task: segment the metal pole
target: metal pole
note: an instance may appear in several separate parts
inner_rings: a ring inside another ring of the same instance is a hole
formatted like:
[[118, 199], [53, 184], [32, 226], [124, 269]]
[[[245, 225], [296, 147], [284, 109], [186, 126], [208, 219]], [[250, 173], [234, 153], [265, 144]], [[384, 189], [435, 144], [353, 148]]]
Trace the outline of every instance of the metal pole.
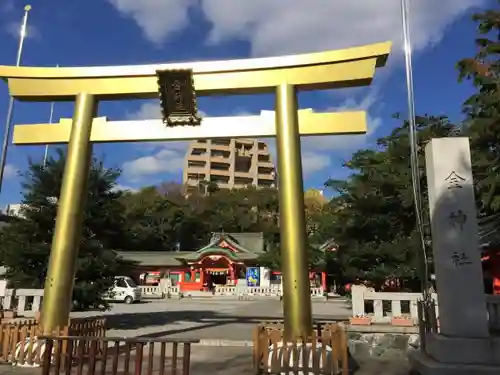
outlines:
[[408, 0], [401, 0], [401, 11], [403, 35], [407, 92], [409, 131], [410, 157], [412, 184], [416, 216], [416, 227], [419, 238], [419, 243], [420, 250], [419, 254], [421, 270], [420, 276], [425, 300], [428, 296], [428, 266], [423, 228], [422, 209], [422, 201], [419, 164], [417, 148], [418, 141], [415, 117], [415, 105], [413, 79], [412, 60], [412, 51], [410, 33], [410, 24], [409, 20], [410, 14], [409, 4]]
[[305, 218], [300, 137], [298, 127], [298, 106], [295, 86], [284, 83], [276, 88], [276, 143], [278, 158], [280, 219], [282, 279], [283, 293], [284, 333], [287, 339], [309, 338], [312, 333], [312, 310], [309, 279], [308, 247]]
[[[0, 194], [2, 189], [4, 173], [6, 162], [7, 153], [11, 130], [11, 126], [14, 107], [14, 98], [11, 96], [9, 100], [5, 124], [5, 129], [0, 160]], [[31, 9], [31, 5], [26, 5], [24, 9], [25, 13], [24, 14], [23, 20], [20, 32], [20, 37], [17, 54], [16, 61], [16, 66], [20, 66], [22, 55], [24, 41], [26, 34], [28, 18], [28, 14]]]
[[[43, 162], [43, 168], [47, 167], [46, 166], [48, 155], [48, 151], [49, 147], [48, 143], [45, 147], [44, 157]], [[53, 102], [52, 101], [50, 109], [49, 124], [52, 124], [53, 122], [53, 116], [55, 103]]]
[[58, 327], [63, 327], [67, 325], [71, 308], [76, 265], [80, 246], [81, 233], [84, 214], [92, 152], [92, 146], [90, 142], [90, 136], [93, 118], [96, 112], [97, 104], [95, 97], [87, 93], [82, 93], [77, 96], [75, 106], [71, 131], [57, 212], [56, 224], [53, 238], [45, 286], [41, 321], [42, 333], [51, 334]]
[[[55, 102], [53, 102], [51, 103], [49, 119], [49, 124], [52, 124], [53, 122], [53, 118], [54, 112]], [[49, 144], [46, 144], [45, 149], [43, 163], [43, 168], [47, 167], [46, 166], [48, 155], [49, 148]], [[56, 65], [56, 67], [59, 67], [59, 65]]]

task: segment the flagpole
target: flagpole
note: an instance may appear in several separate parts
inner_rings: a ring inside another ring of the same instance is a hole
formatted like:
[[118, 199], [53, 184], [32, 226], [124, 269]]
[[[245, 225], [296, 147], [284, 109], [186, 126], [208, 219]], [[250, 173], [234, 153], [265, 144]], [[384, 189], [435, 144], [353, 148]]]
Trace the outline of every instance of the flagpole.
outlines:
[[[46, 166], [48, 155], [49, 145], [47, 144], [46, 143], [45, 148], [43, 162], [43, 168], [47, 167]], [[51, 103], [49, 119], [49, 124], [51, 124], [53, 123], [53, 119], [54, 109], [55, 103], [53, 102]]]
[[[8, 108], [6, 118], [5, 125], [5, 129], [1, 153], [0, 158], [0, 193], [1, 193], [3, 182], [7, 153], [11, 130], [12, 119], [14, 107], [14, 98], [10, 96]], [[22, 54], [27, 27], [29, 10], [30, 11], [32, 6], [26, 5], [24, 9], [24, 15], [20, 32], [20, 37], [17, 54], [16, 61], [16, 66], [20, 66], [21, 62]]]
[[421, 192], [420, 171], [417, 147], [418, 145], [418, 139], [416, 125], [415, 103], [414, 94], [412, 58], [412, 49], [410, 33], [410, 21], [409, 23], [410, 13], [409, 0], [401, 0], [401, 14], [403, 34], [405, 64], [407, 93], [408, 117], [409, 127], [410, 160], [413, 193], [416, 215], [416, 227], [419, 238], [421, 273], [422, 292], [424, 295], [424, 299], [428, 299], [428, 279], [429, 275], [423, 224], [422, 196]]
[[[49, 119], [49, 124], [52, 124], [53, 122], [53, 118], [55, 105], [55, 101], [51, 103]], [[48, 155], [49, 148], [49, 144], [47, 144], [46, 143], [45, 148], [43, 163], [43, 168], [47, 167], [46, 166]], [[56, 67], [59, 67], [59, 65], [56, 65]]]

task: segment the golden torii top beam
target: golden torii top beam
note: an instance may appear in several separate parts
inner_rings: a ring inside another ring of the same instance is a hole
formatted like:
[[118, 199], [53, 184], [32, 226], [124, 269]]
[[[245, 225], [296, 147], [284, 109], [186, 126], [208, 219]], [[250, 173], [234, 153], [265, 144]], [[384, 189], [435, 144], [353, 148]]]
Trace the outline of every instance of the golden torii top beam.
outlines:
[[158, 91], [156, 71], [171, 69], [192, 69], [197, 95], [219, 94], [243, 94], [273, 92], [278, 85], [284, 82], [294, 86], [299, 90], [328, 89], [369, 85], [377, 68], [385, 65], [391, 46], [391, 41], [364, 46], [324, 52], [278, 57], [187, 63], [127, 66], [56, 68], [0, 66], [0, 76], [8, 81], [10, 94], [18, 100], [27, 101], [73, 101], [78, 93], [85, 92], [93, 95], [98, 99], [114, 100], [138, 98], [146, 99], [158, 97]]

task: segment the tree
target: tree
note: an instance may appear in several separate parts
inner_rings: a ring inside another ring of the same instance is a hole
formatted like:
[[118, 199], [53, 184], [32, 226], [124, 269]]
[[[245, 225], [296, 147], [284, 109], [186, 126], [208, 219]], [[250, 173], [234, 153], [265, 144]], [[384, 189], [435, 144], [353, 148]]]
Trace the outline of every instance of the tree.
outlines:
[[[119, 176], [119, 170], [105, 168], [102, 162], [93, 159], [90, 171], [84, 220], [82, 227], [82, 238], [78, 255], [73, 296], [76, 309], [107, 307], [106, 302], [102, 300], [102, 295], [113, 285], [114, 277], [127, 271], [131, 263], [119, 258], [111, 248], [112, 244], [124, 237], [123, 222], [123, 207], [119, 200], [122, 193], [116, 189], [116, 181]], [[2, 260], [7, 269], [7, 277], [13, 288], [43, 288], [46, 275], [54, 229], [58, 201], [66, 157], [60, 149], [56, 158], [49, 158], [45, 168], [40, 164], [30, 160], [28, 170], [24, 173], [22, 211], [24, 219], [12, 222], [2, 233]]]
[[[416, 257], [418, 247], [415, 231], [415, 216], [409, 161], [408, 124], [405, 120], [402, 125], [393, 130], [391, 134], [378, 140], [378, 149], [367, 149], [358, 151], [344, 165], [353, 172], [347, 180], [328, 180], [325, 185], [335, 190], [338, 195], [331, 202], [335, 226], [331, 228], [335, 240], [338, 245], [338, 257], [345, 277], [350, 281], [357, 279], [368, 280], [379, 286], [389, 277], [412, 279], [416, 277], [417, 266]], [[450, 123], [446, 117], [422, 116], [416, 119], [420, 165], [424, 166], [424, 146], [430, 138], [450, 136], [457, 127]], [[423, 168], [419, 173], [424, 194], [423, 202], [426, 202], [425, 174]]]
[[466, 121], [463, 134], [470, 138], [473, 167], [478, 203], [482, 216], [491, 216], [500, 213], [500, 177], [498, 172], [500, 163], [500, 30], [500, 10], [488, 10], [474, 15], [473, 19], [477, 24], [479, 35], [475, 42], [478, 51], [474, 57], [464, 59], [458, 62], [457, 67], [460, 81], [468, 80], [472, 82], [476, 89], [475, 93], [469, 97], [463, 105], [463, 111], [466, 116]]
[[206, 244], [210, 236], [211, 223], [206, 202], [208, 198], [202, 195], [186, 196], [184, 186], [169, 181], [157, 187], [153, 186], [144, 188], [137, 192], [128, 192], [122, 196], [122, 201], [125, 207], [125, 216], [128, 230], [132, 235], [132, 240], [129, 247], [122, 250], [150, 251], [173, 251], [178, 248], [193, 250]]

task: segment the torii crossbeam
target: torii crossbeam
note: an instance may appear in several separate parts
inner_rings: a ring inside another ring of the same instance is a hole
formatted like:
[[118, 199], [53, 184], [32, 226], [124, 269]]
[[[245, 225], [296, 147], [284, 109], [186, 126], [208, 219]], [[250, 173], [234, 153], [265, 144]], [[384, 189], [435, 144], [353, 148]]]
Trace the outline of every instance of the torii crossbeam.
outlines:
[[[267, 138], [276, 136], [275, 117], [274, 111], [262, 111], [260, 116], [206, 117], [200, 126], [166, 127], [161, 120], [109, 121], [104, 117], [94, 118], [89, 141], [95, 143], [110, 142], [174, 141], [182, 141], [200, 139], [233, 138]], [[299, 136], [358, 134], [365, 133], [367, 129], [366, 120], [366, 113], [362, 111], [335, 113], [315, 113], [311, 109], [299, 111]], [[72, 125], [72, 119], [61, 119], [57, 124], [15, 125], [14, 130], [13, 143], [19, 145], [52, 144], [69, 143]]]

